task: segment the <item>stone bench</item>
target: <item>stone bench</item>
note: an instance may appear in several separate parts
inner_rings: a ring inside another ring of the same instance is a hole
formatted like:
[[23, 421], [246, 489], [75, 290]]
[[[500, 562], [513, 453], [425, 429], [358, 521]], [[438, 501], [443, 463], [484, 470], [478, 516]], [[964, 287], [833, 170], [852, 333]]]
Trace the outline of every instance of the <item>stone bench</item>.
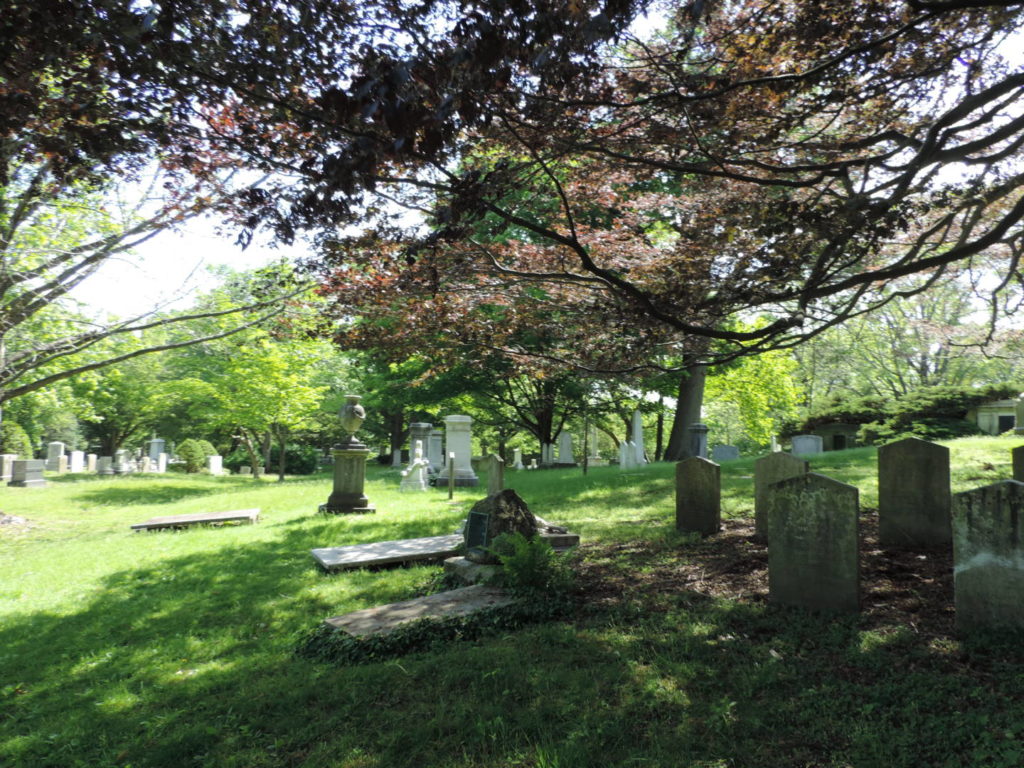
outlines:
[[157, 517], [152, 518], [144, 522], [132, 525], [132, 529], [137, 531], [146, 530], [156, 530], [168, 528], [182, 528], [194, 525], [214, 525], [226, 523], [255, 523], [259, 517], [259, 508], [222, 512], [191, 514]]

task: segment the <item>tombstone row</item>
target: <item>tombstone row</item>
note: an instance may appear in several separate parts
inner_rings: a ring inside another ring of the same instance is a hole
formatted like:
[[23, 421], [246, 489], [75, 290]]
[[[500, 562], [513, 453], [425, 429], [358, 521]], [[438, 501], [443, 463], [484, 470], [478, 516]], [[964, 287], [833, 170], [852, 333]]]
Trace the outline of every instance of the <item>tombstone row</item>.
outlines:
[[[879, 449], [879, 537], [884, 546], [925, 549], [952, 545], [956, 618], [960, 631], [999, 626], [1024, 628], [1024, 535], [1020, 522], [1024, 517], [1024, 445], [1013, 450], [1014, 479], [953, 495], [949, 490], [949, 449], [910, 437]], [[768, 541], [769, 598], [774, 602], [828, 612], [853, 612], [859, 609], [859, 489], [809, 470], [806, 460], [777, 452], [755, 462], [755, 534]], [[676, 464], [676, 525], [679, 530], [709, 536], [720, 527], [720, 478], [718, 464], [694, 457]]]

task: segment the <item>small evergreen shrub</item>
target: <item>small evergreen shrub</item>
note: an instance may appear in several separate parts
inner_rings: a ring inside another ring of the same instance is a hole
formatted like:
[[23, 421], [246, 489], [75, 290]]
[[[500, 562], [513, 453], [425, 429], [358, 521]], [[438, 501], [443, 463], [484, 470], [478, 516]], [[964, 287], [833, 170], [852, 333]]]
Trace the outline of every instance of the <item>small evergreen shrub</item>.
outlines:
[[3, 421], [0, 425], [0, 453], [9, 454], [16, 454], [19, 459], [31, 459], [33, 455], [31, 440], [26, 432], [18, 423], [11, 421]]
[[177, 446], [177, 455], [184, 463], [186, 473], [197, 473], [205, 469], [207, 457], [216, 454], [215, 448], [206, 440], [187, 439]]

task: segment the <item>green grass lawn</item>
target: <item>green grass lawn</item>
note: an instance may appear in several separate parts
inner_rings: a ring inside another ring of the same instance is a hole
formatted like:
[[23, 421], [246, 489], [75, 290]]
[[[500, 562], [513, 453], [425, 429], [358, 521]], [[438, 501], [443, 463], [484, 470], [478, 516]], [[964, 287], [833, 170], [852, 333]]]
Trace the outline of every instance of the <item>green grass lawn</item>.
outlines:
[[[566, 619], [472, 641], [461, 641], [382, 663], [340, 667], [294, 656], [297, 640], [327, 617], [408, 597], [441, 569], [436, 565], [325, 575], [314, 568], [310, 548], [451, 533], [481, 492], [459, 488], [452, 504], [444, 491], [399, 495], [397, 473], [373, 466], [366, 488], [377, 515], [326, 517], [315, 514], [331, 490], [328, 475], [277, 481], [193, 476], [51, 477], [48, 489], [0, 488], [0, 511], [29, 521], [0, 527], [0, 766], [373, 766], [1024, 766], [1024, 651], [1018, 641], [971, 641], [919, 635], [911, 617], [880, 628], [857, 617], [824, 618], [770, 606], [762, 599], [725, 599], [694, 590], [639, 589], [615, 596]], [[506, 473], [506, 479], [539, 515], [580, 532], [588, 555], [621, 569], [646, 567], [615, 553], [642, 546], [659, 574], [700, 557], [702, 544], [673, 531], [672, 465], [658, 464], [623, 474], [615, 468]], [[1011, 439], [969, 439], [951, 442], [957, 492], [1009, 477]], [[260, 507], [259, 524], [133, 534], [129, 526], [152, 516]], [[878, 504], [872, 448], [822, 455], [811, 468], [860, 487], [862, 507], [869, 511]], [[752, 516], [752, 459], [723, 463], [723, 505], [727, 518]]]

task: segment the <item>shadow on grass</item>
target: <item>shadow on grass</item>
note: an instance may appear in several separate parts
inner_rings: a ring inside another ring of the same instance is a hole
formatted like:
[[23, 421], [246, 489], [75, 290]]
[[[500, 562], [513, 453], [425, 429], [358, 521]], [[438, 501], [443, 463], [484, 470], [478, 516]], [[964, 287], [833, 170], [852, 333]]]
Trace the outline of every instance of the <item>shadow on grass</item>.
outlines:
[[85, 503], [99, 505], [115, 505], [122, 506], [173, 503], [185, 499], [200, 496], [222, 494], [224, 489], [215, 489], [190, 485], [163, 484], [156, 486], [148, 484], [144, 487], [109, 487], [85, 491], [76, 495], [76, 500]]

